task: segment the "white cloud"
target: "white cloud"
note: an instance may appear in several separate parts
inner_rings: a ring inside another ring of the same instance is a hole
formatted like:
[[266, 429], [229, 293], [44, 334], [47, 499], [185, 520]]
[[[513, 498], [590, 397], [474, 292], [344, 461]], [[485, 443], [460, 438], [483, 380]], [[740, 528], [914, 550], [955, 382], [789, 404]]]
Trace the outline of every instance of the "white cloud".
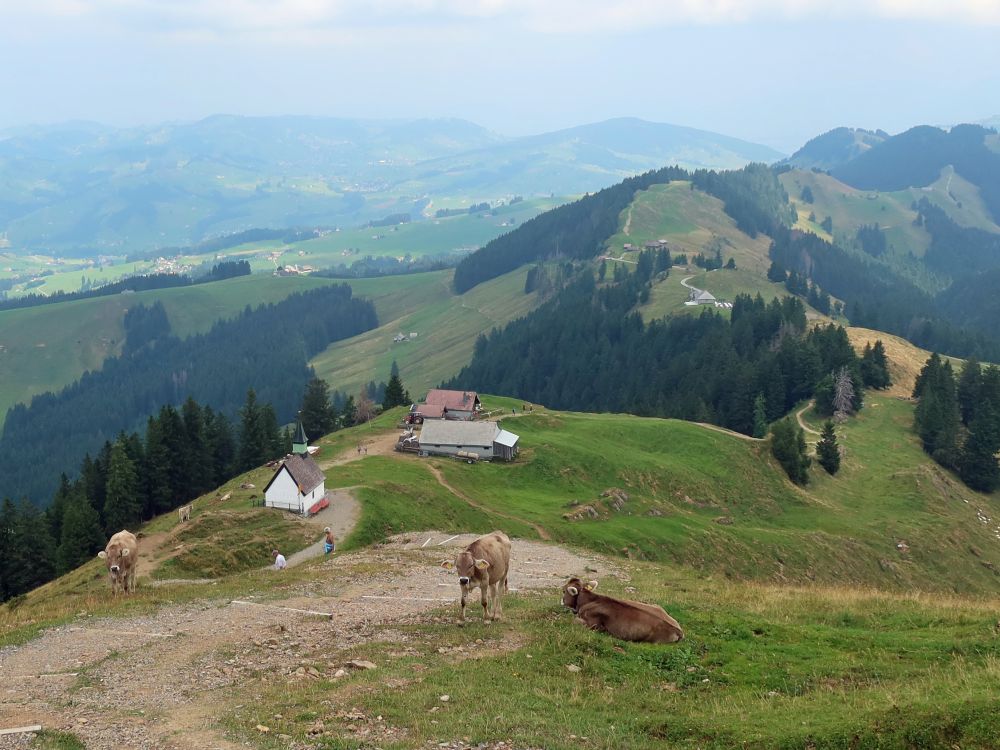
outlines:
[[795, 20], [848, 20], [881, 19], [950, 22], [954, 24], [1000, 24], [1000, 0], [821, 0], [577, 0], [307, 0], [31, 0], [0, 0], [0, 22], [13, 23], [40, 19], [74, 22], [83, 19], [133, 30], [179, 32], [264, 32], [336, 30], [411, 25], [426, 27], [457, 21], [468, 23], [500, 21], [538, 32], [563, 34], [636, 30], [685, 25], [737, 24], [758, 21]]

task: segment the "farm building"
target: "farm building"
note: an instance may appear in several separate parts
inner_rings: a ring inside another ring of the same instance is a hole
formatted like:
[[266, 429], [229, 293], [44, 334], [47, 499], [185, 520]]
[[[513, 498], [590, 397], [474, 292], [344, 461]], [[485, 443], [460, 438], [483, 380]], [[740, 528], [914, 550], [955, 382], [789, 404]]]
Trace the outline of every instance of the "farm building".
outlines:
[[497, 459], [509, 461], [517, 456], [519, 436], [502, 429], [496, 422], [487, 421], [479, 422], [451, 421], [426, 421], [421, 431], [418, 439], [420, 455], [438, 455], [457, 456], [461, 453], [473, 455], [482, 460], [490, 460]]
[[316, 511], [319, 505], [325, 505], [325, 475], [310, 455], [307, 441], [301, 421], [297, 426], [293, 444], [293, 452], [283, 460], [264, 489], [264, 505], [305, 515]]
[[420, 408], [428, 405], [441, 406], [444, 410], [444, 420], [473, 420], [482, 407], [476, 392], [433, 389], [428, 392], [424, 404], [415, 405]]

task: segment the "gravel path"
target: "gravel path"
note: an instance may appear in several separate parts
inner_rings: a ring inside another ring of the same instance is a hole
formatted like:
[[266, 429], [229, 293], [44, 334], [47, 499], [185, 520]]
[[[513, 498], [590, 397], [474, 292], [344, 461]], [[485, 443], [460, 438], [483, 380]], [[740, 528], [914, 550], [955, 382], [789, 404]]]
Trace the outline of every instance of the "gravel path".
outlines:
[[[420, 621], [457, 623], [458, 582], [439, 565], [475, 536], [427, 532], [397, 536], [376, 547], [316, 561], [307, 578], [291, 577], [276, 600], [270, 594], [248, 591], [236, 600], [209, 598], [192, 604], [168, 606], [151, 615], [104, 619], [80, 616], [72, 623], [48, 630], [30, 643], [0, 651], [0, 728], [33, 724], [73, 732], [92, 750], [139, 748], [232, 750], [242, 746], [229, 741], [217, 726], [218, 717], [230, 711], [258, 683], [309, 678], [301, 674], [303, 655], [314, 665], [319, 654], [330, 660], [321, 669], [328, 674], [343, 666], [344, 658], [332, 655], [376, 637], [394, 623]], [[561, 582], [568, 576], [594, 570], [598, 576], [615, 572], [606, 561], [541, 542], [513, 540], [510, 596], [527, 589], [550, 589], [555, 602]], [[23, 738], [0, 738], [0, 748], [23, 747]]]
[[[334, 535], [335, 541], [339, 545], [352, 530], [360, 517], [360, 506], [351, 493], [351, 488], [329, 491], [327, 495], [331, 505], [308, 520], [310, 524], [316, 527], [318, 533], [322, 535], [324, 528], [330, 527]], [[287, 561], [288, 566], [293, 567], [305, 561], [325, 554], [324, 543], [325, 539], [321, 537], [318, 541], [306, 548], [288, 556]]]

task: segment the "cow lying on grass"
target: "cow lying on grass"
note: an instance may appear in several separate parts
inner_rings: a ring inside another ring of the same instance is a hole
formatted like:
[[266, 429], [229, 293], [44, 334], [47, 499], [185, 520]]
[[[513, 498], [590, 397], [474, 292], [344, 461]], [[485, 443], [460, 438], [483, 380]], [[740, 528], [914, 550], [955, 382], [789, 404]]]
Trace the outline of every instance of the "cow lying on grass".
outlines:
[[138, 542], [135, 536], [126, 529], [113, 535], [110, 539], [105, 549], [98, 553], [99, 558], [104, 559], [108, 568], [113, 593], [135, 592], [136, 569], [138, 560]]
[[592, 630], [603, 632], [624, 640], [653, 643], [674, 643], [683, 639], [683, 630], [677, 622], [659, 606], [618, 599], [593, 592], [598, 582], [593, 581], [583, 584], [579, 578], [572, 578], [563, 587], [562, 603], [574, 612], [577, 620]]
[[495, 531], [474, 541], [455, 557], [454, 561], [444, 560], [441, 567], [458, 572], [461, 591], [461, 608], [460, 621], [464, 624], [467, 595], [476, 587], [480, 588], [484, 622], [502, 619], [502, 595], [507, 589], [511, 544], [509, 539], [502, 531]]

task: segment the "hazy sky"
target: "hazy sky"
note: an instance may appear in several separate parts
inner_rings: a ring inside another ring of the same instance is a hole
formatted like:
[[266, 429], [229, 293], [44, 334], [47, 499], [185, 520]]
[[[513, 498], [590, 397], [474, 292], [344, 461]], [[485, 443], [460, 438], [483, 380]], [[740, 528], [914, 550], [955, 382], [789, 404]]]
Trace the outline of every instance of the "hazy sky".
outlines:
[[841, 124], [898, 131], [919, 123], [942, 124], [979, 120], [1000, 113], [1000, 0], [621, 0], [69, 0], [0, 0], [0, 127], [84, 118], [119, 125], [197, 119], [214, 113], [328, 115], [350, 117], [461, 117], [514, 136], [624, 115], [718, 131], [790, 151], [815, 134]]

